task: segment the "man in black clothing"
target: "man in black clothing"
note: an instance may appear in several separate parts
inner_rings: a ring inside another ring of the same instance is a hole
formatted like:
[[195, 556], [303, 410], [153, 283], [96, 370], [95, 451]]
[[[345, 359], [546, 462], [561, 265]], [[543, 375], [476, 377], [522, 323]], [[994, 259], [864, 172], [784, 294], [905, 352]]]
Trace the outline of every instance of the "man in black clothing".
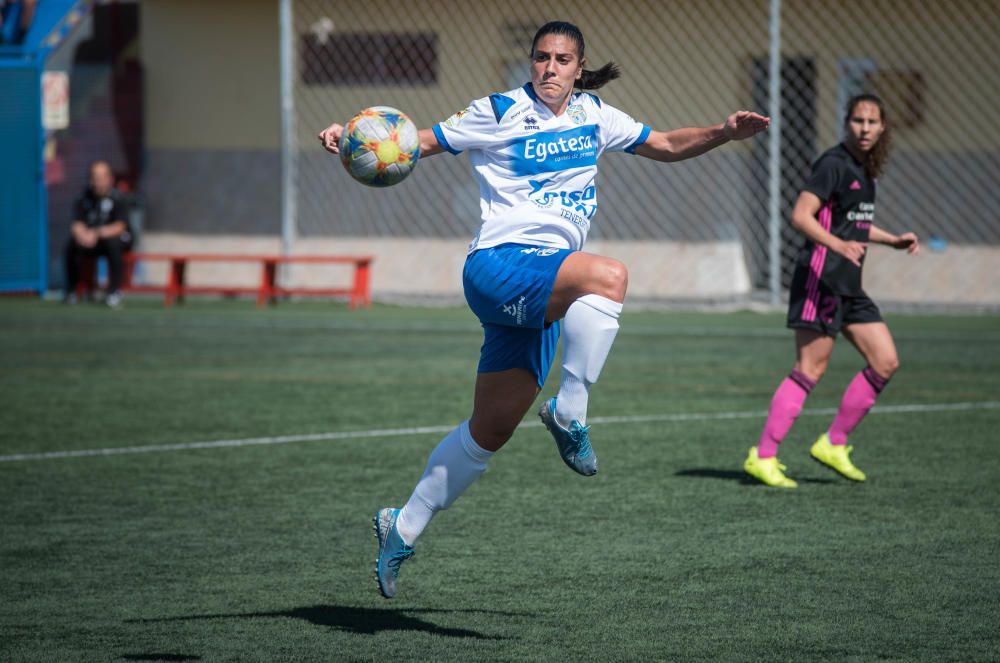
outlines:
[[65, 301], [73, 304], [76, 300], [76, 287], [80, 277], [81, 266], [84, 256], [106, 256], [109, 268], [109, 285], [106, 303], [112, 307], [120, 307], [122, 298], [120, 290], [123, 273], [123, 254], [131, 248], [132, 237], [128, 223], [128, 212], [126, 203], [114, 188], [114, 178], [110, 165], [105, 161], [95, 161], [90, 168], [90, 185], [75, 203], [71, 228], [71, 236], [67, 244], [65, 255], [66, 278]]

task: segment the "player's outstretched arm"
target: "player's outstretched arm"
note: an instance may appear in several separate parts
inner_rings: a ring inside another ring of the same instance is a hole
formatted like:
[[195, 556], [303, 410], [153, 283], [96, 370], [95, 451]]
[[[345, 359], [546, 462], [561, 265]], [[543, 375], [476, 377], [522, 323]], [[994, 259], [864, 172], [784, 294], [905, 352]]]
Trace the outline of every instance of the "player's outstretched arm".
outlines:
[[870, 229], [869, 239], [873, 242], [886, 245], [899, 250], [905, 249], [909, 255], [914, 255], [918, 254], [920, 249], [918, 236], [912, 232], [905, 232], [899, 235], [893, 234], [878, 227], [873, 224]]
[[[324, 149], [334, 154], [339, 154], [339, 141], [343, 133], [344, 126], [336, 122], [320, 132], [317, 137]], [[418, 130], [418, 137], [420, 142], [421, 158], [434, 155], [443, 151], [431, 129]]]
[[440, 145], [432, 129], [423, 129], [418, 131], [418, 136], [420, 143], [420, 154], [421, 158], [438, 154], [444, 151]]
[[635, 149], [636, 154], [662, 162], [673, 162], [696, 157], [732, 140], [743, 140], [767, 129], [771, 119], [751, 111], [739, 111], [729, 116], [725, 122], [707, 127], [678, 129], [666, 132], [652, 131], [646, 141]]

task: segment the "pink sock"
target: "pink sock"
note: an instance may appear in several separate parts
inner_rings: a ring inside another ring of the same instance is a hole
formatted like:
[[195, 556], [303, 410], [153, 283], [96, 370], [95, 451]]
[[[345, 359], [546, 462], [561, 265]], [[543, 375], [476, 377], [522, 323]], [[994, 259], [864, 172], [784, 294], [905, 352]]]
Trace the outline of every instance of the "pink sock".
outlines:
[[777, 453], [778, 447], [797, 418], [808, 395], [816, 383], [798, 370], [793, 370], [789, 376], [783, 380], [775, 392], [770, 407], [767, 420], [758, 443], [758, 458], [767, 458], [774, 457]]
[[828, 432], [831, 445], [842, 445], [846, 444], [848, 436], [861, 421], [875, 403], [878, 396], [889, 380], [882, 378], [870, 367], [866, 367], [854, 377], [844, 393], [839, 409]]

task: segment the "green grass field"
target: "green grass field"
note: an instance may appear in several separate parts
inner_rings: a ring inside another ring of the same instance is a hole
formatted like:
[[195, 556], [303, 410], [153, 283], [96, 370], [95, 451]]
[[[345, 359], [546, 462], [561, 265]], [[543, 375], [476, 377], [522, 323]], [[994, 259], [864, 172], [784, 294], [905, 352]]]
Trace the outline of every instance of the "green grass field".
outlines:
[[[855, 462], [869, 474], [866, 485], [850, 484], [808, 459], [808, 445], [828, 424], [843, 388], [863, 363], [844, 340], [780, 454], [800, 488], [788, 492], [752, 484], [742, 477], [741, 462], [758, 435], [771, 394], [792, 362], [792, 342], [781, 315], [626, 312], [620, 337], [591, 399], [592, 437], [602, 472], [589, 480], [566, 470], [534, 413], [466, 495], [434, 521], [403, 571], [396, 600], [379, 598], [370, 572], [375, 546], [369, 523], [378, 507], [405, 502], [441, 432], [468, 416], [481, 332], [466, 310], [384, 308], [350, 312], [342, 304], [292, 303], [261, 311], [247, 301], [197, 302], [165, 310], [154, 300], [132, 300], [123, 311], [7, 298], [0, 310], [0, 661], [619, 661], [997, 661], [1000, 652], [1000, 318], [887, 316], [900, 350], [902, 368], [853, 438]], [[67, 452], [122, 448], [130, 453], [73, 456]], [[543, 395], [556, 389], [557, 367]]]

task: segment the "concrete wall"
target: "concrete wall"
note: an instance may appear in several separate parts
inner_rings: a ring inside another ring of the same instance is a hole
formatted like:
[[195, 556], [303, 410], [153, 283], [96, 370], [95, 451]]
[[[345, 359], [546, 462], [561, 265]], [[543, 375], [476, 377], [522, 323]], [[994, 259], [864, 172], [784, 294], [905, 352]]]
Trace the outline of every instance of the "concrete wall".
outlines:
[[[594, 242], [587, 250], [620, 259], [630, 267], [630, 294], [635, 297], [654, 298], [728, 299], [749, 295], [750, 284], [740, 244], [736, 242], [684, 243], [658, 242], [607, 242]], [[292, 254], [339, 254], [376, 256], [372, 268], [372, 290], [374, 298], [396, 300], [427, 295], [461, 300], [462, 295], [461, 275], [467, 249], [467, 241], [434, 239], [354, 238], [304, 238], [295, 243]], [[280, 253], [280, 238], [264, 236], [193, 236], [181, 234], [151, 233], [145, 239], [145, 251], [156, 252], [258, 254]], [[235, 263], [192, 263], [188, 282], [251, 286], [259, 281], [259, 266]], [[350, 267], [319, 267], [295, 265], [288, 275], [287, 285], [349, 283]], [[151, 263], [143, 268], [141, 278], [147, 282], [161, 284], [166, 280], [166, 265]]]
[[141, 7], [141, 55], [145, 71], [146, 171], [143, 186], [146, 210], [145, 225], [151, 231], [189, 232], [280, 233], [280, 126], [278, 6], [276, 0], [144, 0]]
[[914, 257], [882, 246], [873, 247], [865, 262], [864, 283], [866, 291], [876, 302], [887, 301], [911, 304], [935, 303], [946, 306], [968, 307], [983, 306], [995, 308], [1000, 304], [1000, 248], [993, 246], [961, 245], [949, 244], [945, 249], [932, 250], [925, 246], [920, 254]]
[[[743, 251], [739, 242], [642, 242], [598, 241], [587, 247], [590, 251], [622, 260], [630, 271], [629, 297], [643, 299], [745, 301], [751, 290]], [[1000, 307], [1000, 248], [962, 245], [950, 245], [934, 251], [926, 247], [916, 258], [881, 246], [873, 246], [865, 267], [865, 288], [877, 302]], [[367, 238], [305, 239], [295, 243], [293, 254], [326, 254], [375, 255], [372, 267], [372, 290], [375, 300], [404, 301], [430, 296], [462, 301], [461, 274], [467, 246], [463, 240]], [[154, 252], [265, 254], [280, 253], [280, 239], [272, 236], [194, 236], [154, 232], [146, 237], [146, 250]], [[189, 282], [253, 286], [259, 281], [259, 266], [236, 263], [195, 263], [190, 266]], [[335, 266], [317, 267], [297, 265], [287, 275], [287, 285], [333, 285], [350, 283], [351, 267]], [[165, 266], [153, 263], [143, 267], [141, 278], [147, 282], [161, 284], [166, 280]]]

